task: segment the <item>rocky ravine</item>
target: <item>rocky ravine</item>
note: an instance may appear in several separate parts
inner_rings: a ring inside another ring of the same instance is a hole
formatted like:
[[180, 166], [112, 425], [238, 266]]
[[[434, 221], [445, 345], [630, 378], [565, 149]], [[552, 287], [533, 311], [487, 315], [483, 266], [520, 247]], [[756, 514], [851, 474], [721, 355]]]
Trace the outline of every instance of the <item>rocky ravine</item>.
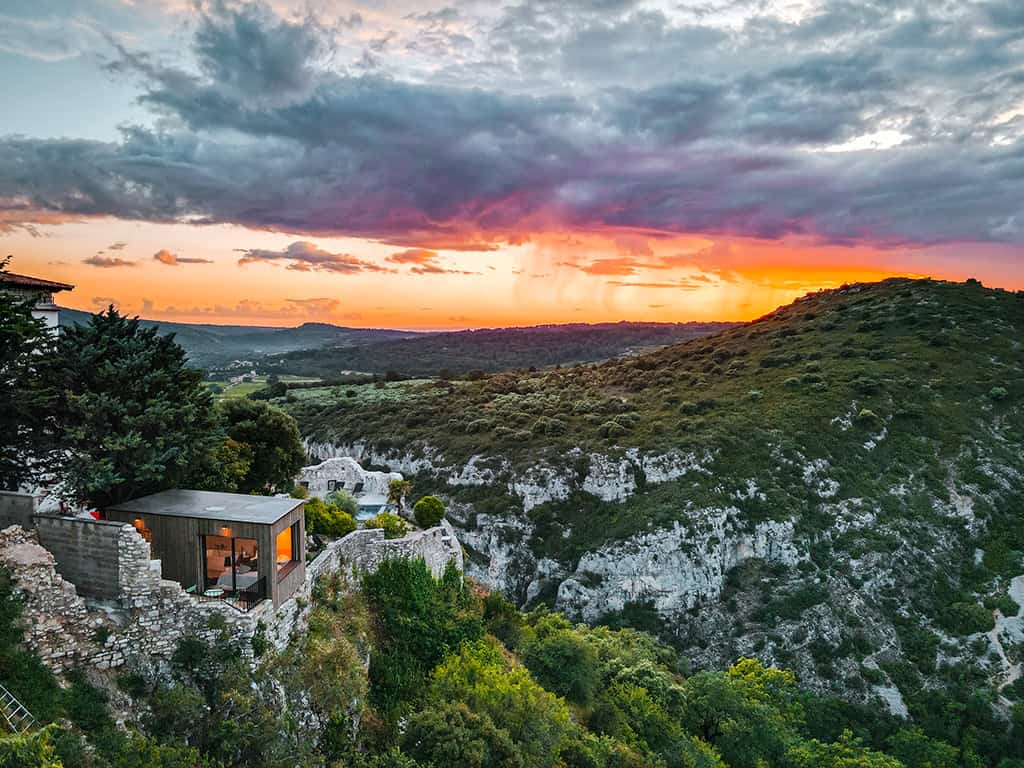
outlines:
[[[586, 552], [574, 564], [536, 556], [528, 543], [536, 530], [528, 512], [544, 502], [566, 499], [575, 488], [611, 502], [627, 500], [641, 485], [666, 482], [694, 473], [708, 473], [713, 455], [645, 454], [629, 449], [620, 456], [568, 456], [569, 471], [542, 462], [518, 474], [505, 459], [475, 457], [462, 466], [448, 466], [431, 450], [383, 455], [365, 444], [337, 445], [306, 443], [311, 455], [320, 457], [347, 456], [409, 475], [433, 475], [451, 486], [499, 487], [522, 500], [522, 512], [500, 516], [477, 513], [471, 505], [449, 499], [449, 515], [467, 552], [466, 573], [522, 605], [553, 596], [556, 609], [590, 623], [637, 607], [659, 623], [657, 629], [686, 650], [697, 667], [718, 667], [746, 654], [793, 668], [807, 687], [865, 701], [878, 697], [897, 716], [907, 712], [899, 690], [882, 668], [904, 657], [892, 616], [879, 609], [883, 598], [900, 592], [908, 575], [956, 558], [956, 543], [940, 528], [890, 531], [903, 543], [893, 552], [864, 551], [825, 572], [811, 566], [808, 547], [847, 535], [885, 530], [871, 505], [859, 499], [834, 500], [837, 484], [829, 478], [827, 462], [808, 462], [802, 476], [832, 524], [811, 540], [799, 534], [794, 520], [743, 523], [737, 507], [697, 507], [680, 500], [680, 521], [669, 527], [646, 531]], [[956, 639], [931, 626], [949, 659], [967, 655], [971, 641], [985, 642], [989, 649], [978, 655], [997, 687], [1019, 675], [1020, 661], [1003, 652], [1024, 632], [1024, 608], [1020, 617], [999, 617], [995, 631]], [[935, 500], [938, 513], [970, 531], [974, 526], [970, 501], [972, 489], [950, 480], [949, 501]], [[766, 625], [753, 611], [781, 595], [799, 597], [814, 592], [819, 598], [792, 616], [784, 612]], [[841, 648], [852, 640], [872, 649], [860, 662], [844, 656], [822, 659], [822, 648]], [[731, 579], [746, 564], [766, 570], [743, 579]], [[753, 479], [743, 493], [760, 494]]]

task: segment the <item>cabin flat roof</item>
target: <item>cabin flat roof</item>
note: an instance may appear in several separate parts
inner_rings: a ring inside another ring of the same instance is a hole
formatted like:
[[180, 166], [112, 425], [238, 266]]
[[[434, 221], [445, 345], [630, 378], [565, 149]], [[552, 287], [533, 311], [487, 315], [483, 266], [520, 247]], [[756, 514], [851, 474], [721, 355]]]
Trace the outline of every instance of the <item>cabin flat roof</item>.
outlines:
[[241, 523], [272, 524], [303, 504], [302, 499], [272, 497], [180, 489], [172, 489], [111, 506], [108, 510], [126, 512], [134, 514], [192, 518]]
[[0, 284], [16, 285], [53, 291], [73, 290], [74, 285], [8, 272], [0, 272]]

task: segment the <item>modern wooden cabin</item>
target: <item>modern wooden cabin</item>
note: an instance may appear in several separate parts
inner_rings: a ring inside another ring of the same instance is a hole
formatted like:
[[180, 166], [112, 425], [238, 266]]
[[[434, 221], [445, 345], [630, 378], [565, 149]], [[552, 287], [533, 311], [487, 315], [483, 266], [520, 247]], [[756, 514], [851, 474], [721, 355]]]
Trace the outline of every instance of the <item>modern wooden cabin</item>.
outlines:
[[264, 599], [271, 599], [275, 608], [289, 598], [304, 582], [306, 557], [303, 501], [298, 499], [176, 489], [157, 493], [107, 508], [105, 519], [132, 524], [151, 545], [152, 557], [160, 560], [163, 578], [177, 581], [189, 591], [211, 598], [224, 598], [246, 609]]

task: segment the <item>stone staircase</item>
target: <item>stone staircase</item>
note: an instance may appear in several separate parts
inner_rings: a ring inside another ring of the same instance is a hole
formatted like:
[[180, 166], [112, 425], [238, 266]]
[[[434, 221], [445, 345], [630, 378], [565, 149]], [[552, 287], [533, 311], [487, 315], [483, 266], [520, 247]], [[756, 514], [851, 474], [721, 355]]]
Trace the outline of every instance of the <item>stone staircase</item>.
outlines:
[[8, 728], [14, 733], [22, 733], [28, 731], [34, 723], [34, 718], [31, 714], [17, 699], [13, 694], [0, 684], [0, 711]]

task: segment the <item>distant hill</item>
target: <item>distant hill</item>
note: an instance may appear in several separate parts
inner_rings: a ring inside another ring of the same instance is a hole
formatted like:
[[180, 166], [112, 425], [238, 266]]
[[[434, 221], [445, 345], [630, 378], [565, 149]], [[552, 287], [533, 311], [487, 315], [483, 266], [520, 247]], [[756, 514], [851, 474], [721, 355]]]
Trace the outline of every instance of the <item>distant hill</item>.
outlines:
[[623, 355], [630, 355], [722, 331], [735, 325], [730, 323], [659, 323], [619, 322], [614, 323], [547, 325], [447, 332], [327, 349], [292, 352], [265, 361], [265, 371], [311, 376], [330, 377], [344, 370], [377, 373], [391, 371], [411, 375], [436, 375], [444, 369], [456, 375], [474, 370], [493, 372], [531, 367], [540, 368], [606, 360]]
[[317, 455], [352, 455], [404, 471], [420, 494], [443, 496], [466, 551], [469, 574], [527, 606], [545, 602], [576, 618], [649, 629], [674, 642], [697, 667], [714, 668], [743, 655], [794, 669], [804, 685], [944, 728], [946, 714], [990, 701], [1000, 713], [1024, 704], [1024, 683], [1018, 682], [1024, 629], [1024, 295], [966, 283], [896, 279], [811, 294], [746, 325], [630, 358], [539, 373], [504, 373], [469, 382], [394, 383], [302, 391], [285, 401]]
[[[141, 320], [145, 327], [158, 327], [162, 333], [172, 333], [188, 354], [192, 365], [208, 369], [226, 366], [234, 360], [257, 360], [266, 356], [303, 350], [312, 350], [328, 346], [338, 348], [350, 345], [374, 343], [417, 336], [414, 332], [386, 329], [367, 329], [343, 327], [324, 323], [308, 323], [295, 327], [240, 326], [184, 323], [161, 321]], [[83, 311], [61, 308], [61, 325], [71, 325], [87, 322], [91, 314]]]

